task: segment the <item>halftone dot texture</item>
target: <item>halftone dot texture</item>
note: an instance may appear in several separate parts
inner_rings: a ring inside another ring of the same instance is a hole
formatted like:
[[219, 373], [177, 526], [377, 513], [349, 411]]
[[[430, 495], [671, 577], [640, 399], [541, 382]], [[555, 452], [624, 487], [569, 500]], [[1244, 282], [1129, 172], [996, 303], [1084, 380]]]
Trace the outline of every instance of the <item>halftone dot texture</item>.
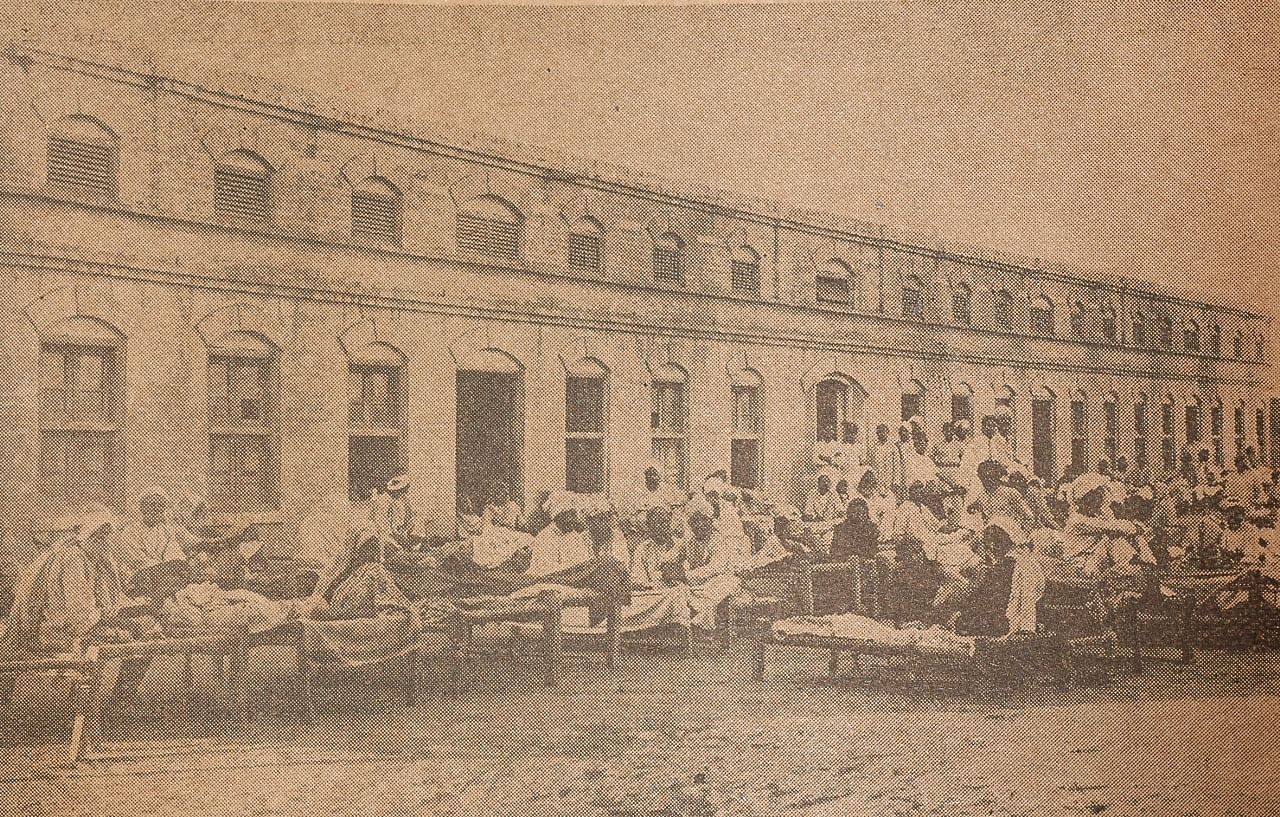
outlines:
[[[274, 596], [299, 588], [290, 560], [372, 490], [406, 473], [422, 544], [451, 538], [467, 498], [477, 511], [506, 482], [541, 526], [548, 492], [600, 485], [628, 508], [649, 465], [694, 489], [716, 468], [776, 499], [801, 506], [818, 466], [816, 445], [859, 425], [854, 451], [910, 414], [923, 414], [931, 447], [949, 418], [1012, 409], [1012, 439], [1033, 473], [1124, 456], [1154, 476], [1185, 448], [1205, 447], [1226, 466], [1248, 446], [1270, 462], [1280, 447], [1280, 409], [1268, 360], [1277, 254], [1277, 40], [1265, 9], [1153, 2], [1125, 7], [982, 4], [959, 11], [870, 2], [846, 5], [575, 8], [25, 3], [0, 11], [4, 56], [0, 139], [0, 581], [32, 563], [53, 520], [83, 504], [105, 504], [132, 522], [139, 493], [158, 483], [183, 519], [208, 500], [222, 524], [259, 523], [265, 547], [249, 565]], [[1275, 735], [1279, 671], [1267, 609], [1231, 629], [1206, 613], [1194, 664], [1176, 663], [1177, 630], [1151, 624], [1151, 661], [1135, 676], [1123, 643], [1114, 679], [1081, 655], [1076, 688], [1058, 690], [1048, 668], [1017, 664], [984, 680], [967, 665], [848, 656], [833, 680], [825, 650], [772, 647], [762, 681], [752, 681], [755, 632], [696, 637], [688, 657], [678, 636], [625, 644], [616, 668], [571, 641], [556, 687], [546, 687], [537, 643], [515, 645], [501, 627], [484, 630], [458, 674], [442, 637], [429, 642], [416, 703], [405, 704], [402, 661], [317, 677], [311, 719], [291, 646], [258, 646], [231, 680], [245, 705], [228, 714], [214, 656], [157, 658], [133, 699], [106, 718], [104, 757], [58, 768], [73, 708], [65, 683], [24, 678], [0, 712], [0, 814], [189, 815], [1254, 815], [1280, 813]]]

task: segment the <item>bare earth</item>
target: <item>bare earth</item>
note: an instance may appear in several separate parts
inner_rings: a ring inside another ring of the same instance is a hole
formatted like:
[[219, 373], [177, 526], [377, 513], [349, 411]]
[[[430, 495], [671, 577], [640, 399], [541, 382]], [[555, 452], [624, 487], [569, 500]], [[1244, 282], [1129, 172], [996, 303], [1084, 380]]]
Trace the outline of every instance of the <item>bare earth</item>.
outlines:
[[319, 723], [304, 725], [285, 674], [266, 676], [268, 709], [239, 724], [197, 724], [186, 718], [154, 718], [111, 730], [113, 757], [66, 771], [50, 765], [54, 747], [35, 748], [10, 738], [0, 753], [0, 815], [387, 815], [1038, 815], [1280, 815], [1280, 766], [1276, 734], [1280, 719], [1280, 656], [1203, 651], [1194, 667], [1155, 663], [1144, 674], [1065, 693], [1039, 684], [1011, 693], [971, 693], [946, 677], [863, 664], [861, 676], [829, 682], [824, 654], [782, 651], [760, 685], [747, 680], [748, 648], [741, 644], [730, 651], [708, 646], [693, 660], [662, 654], [627, 654], [614, 674], [595, 659], [569, 667], [561, 687], [551, 692], [532, 684], [533, 667], [494, 656], [481, 660], [462, 695], [430, 696], [409, 710], [384, 690], [326, 691]]

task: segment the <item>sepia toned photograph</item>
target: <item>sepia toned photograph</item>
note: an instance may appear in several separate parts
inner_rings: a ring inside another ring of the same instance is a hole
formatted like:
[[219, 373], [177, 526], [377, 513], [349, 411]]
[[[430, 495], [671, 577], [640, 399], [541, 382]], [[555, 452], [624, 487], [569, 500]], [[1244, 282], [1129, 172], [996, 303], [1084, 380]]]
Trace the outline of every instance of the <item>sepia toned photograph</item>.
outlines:
[[424, 4], [18, 0], [0, 7], [0, 815], [115, 817], [751, 817], [1280, 815], [1280, 387], [1274, 367], [1280, 297], [1280, 24], [1265, 6], [1163, 2], [972, 3]]

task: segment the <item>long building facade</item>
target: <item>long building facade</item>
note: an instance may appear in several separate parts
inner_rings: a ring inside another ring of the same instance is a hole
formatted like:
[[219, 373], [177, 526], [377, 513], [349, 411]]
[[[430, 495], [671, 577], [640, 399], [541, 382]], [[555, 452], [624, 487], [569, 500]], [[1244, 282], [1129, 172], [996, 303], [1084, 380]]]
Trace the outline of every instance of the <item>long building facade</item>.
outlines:
[[7, 547], [21, 560], [34, 534], [70, 507], [96, 501], [124, 511], [139, 490], [157, 484], [178, 497], [206, 497], [218, 518], [258, 522], [270, 543], [287, 552], [300, 518], [326, 497], [360, 493], [403, 471], [428, 533], [450, 534], [461, 496], [479, 499], [498, 481], [532, 505], [552, 489], [631, 496], [651, 462], [682, 486], [724, 467], [736, 484], [795, 501], [813, 473], [816, 446], [918, 414], [935, 440], [943, 421], [1009, 409], [1018, 453], [1048, 480], [1069, 464], [1125, 455], [1142, 474], [1161, 474], [1187, 444], [1204, 444], [1227, 465], [1249, 446], [1274, 463], [1280, 455], [1280, 402], [1272, 398], [1267, 317], [1233, 305], [1196, 302], [1126, 278], [1095, 276], [907, 241], [876, 228], [709, 193], [692, 195], [507, 151], [453, 143], [323, 110], [310, 100], [235, 93], [146, 73], [11, 46], [0, 63], [0, 496]]

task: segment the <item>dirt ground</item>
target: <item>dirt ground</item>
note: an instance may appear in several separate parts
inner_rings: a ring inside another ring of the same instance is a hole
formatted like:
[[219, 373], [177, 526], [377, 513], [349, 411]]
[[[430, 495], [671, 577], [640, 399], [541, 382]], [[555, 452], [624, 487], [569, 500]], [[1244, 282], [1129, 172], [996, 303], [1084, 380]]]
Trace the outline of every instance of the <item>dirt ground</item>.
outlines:
[[[952, 678], [868, 663], [838, 681], [827, 681], [825, 654], [781, 649], [762, 684], [748, 680], [749, 648], [743, 643], [730, 650], [708, 647], [692, 660], [669, 654], [628, 654], [613, 673], [598, 658], [570, 666], [559, 689], [537, 687], [533, 667], [498, 656], [482, 658], [461, 695], [430, 695], [410, 709], [384, 689], [326, 690], [317, 722], [305, 725], [286, 674], [260, 676], [259, 710], [242, 723], [205, 722], [163, 714], [110, 728], [109, 759], [89, 762], [69, 771], [52, 765], [56, 746], [36, 746], [12, 733], [0, 753], [0, 815], [371, 815], [375, 817], [523, 815], [1250, 815], [1280, 814], [1280, 655], [1202, 652], [1196, 665], [1154, 664], [1140, 675], [1066, 692], [1039, 684], [1010, 692], [974, 692]], [[264, 656], [263, 666], [286, 665], [286, 657]]]

